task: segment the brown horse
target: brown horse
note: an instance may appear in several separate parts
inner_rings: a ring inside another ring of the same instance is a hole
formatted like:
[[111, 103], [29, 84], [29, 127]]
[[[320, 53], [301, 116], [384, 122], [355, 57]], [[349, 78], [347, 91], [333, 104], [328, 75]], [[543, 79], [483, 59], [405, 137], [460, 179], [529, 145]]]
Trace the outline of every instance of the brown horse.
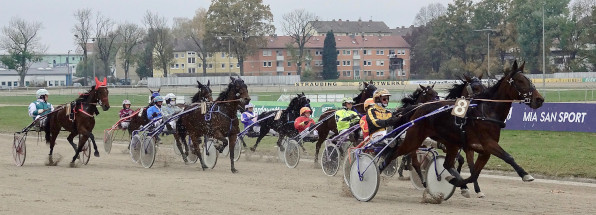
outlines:
[[[501, 129], [505, 125], [504, 121], [507, 116], [513, 101], [522, 100], [531, 108], [536, 109], [542, 106], [544, 99], [529, 79], [523, 74], [524, 65], [519, 67], [516, 60], [510, 70], [506, 70], [503, 77], [493, 86], [472, 100], [476, 107], [469, 107], [464, 119], [457, 119], [447, 111], [422, 119], [409, 128], [404, 142], [393, 148], [385, 155], [385, 160], [378, 169], [383, 170], [390, 162], [399, 156], [413, 152], [418, 148], [427, 137], [446, 145], [447, 151], [444, 166], [452, 176], [448, 177], [449, 182], [458, 187], [476, 181], [481, 171], [492, 154], [503, 160], [514, 168], [523, 181], [531, 181], [535, 179], [515, 162], [512, 156], [502, 149], [498, 143]], [[458, 151], [461, 147], [480, 153], [471, 171], [471, 176], [464, 181], [454, 167], [455, 159]], [[413, 120], [447, 105], [455, 105], [455, 101], [443, 101], [437, 103], [426, 105], [418, 109], [409, 119]], [[416, 159], [412, 159], [417, 173], [422, 175]]]
[[[95, 125], [95, 120], [94, 115], [99, 114], [96, 104], [100, 105], [105, 112], [110, 108], [108, 96], [109, 92], [107, 88], [107, 82], [105, 77], [101, 83], [96, 77], [95, 79], [96, 85], [91, 87], [91, 88], [87, 93], [83, 94], [76, 100], [70, 103], [70, 108], [68, 105], [61, 107], [62, 109], [48, 115], [48, 122], [45, 128], [46, 136], [46, 140], [50, 145], [50, 150], [49, 154], [51, 164], [52, 160], [53, 148], [54, 148], [56, 139], [62, 128], [70, 132], [70, 133], [67, 139], [75, 151], [75, 155], [71, 162], [71, 166], [73, 165], [81, 150], [89, 138], [91, 138], [95, 152], [94, 155], [99, 158], [99, 155], [92, 131]], [[76, 135], [80, 135], [78, 147], [75, 146], [73, 139]], [[72, 110], [72, 116], [73, 118], [71, 122], [68, 112]]]
[[[198, 91], [193, 96], [191, 101], [191, 105], [184, 106], [184, 110], [186, 110], [201, 102], [213, 102], [212, 93], [210, 86], [210, 80], [205, 86], [198, 81], [197, 80], [198, 86]], [[184, 161], [187, 162], [188, 153], [192, 153], [194, 152], [189, 152], [189, 148], [186, 142], [187, 131], [178, 120], [177, 125], [178, 123], [174, 137], [176, 142], [176, 146], [181, 153]]]
[[[248, 92], [247, 86], [242, 79], [230, 77], [231, 81], [214, 103], [210, 104], [207, 108], [207, 113], [203, 114], [200, 109], [190, 112], [184, 116], [178, 121], [179, 125], [183, 126], [190, 137], [194, 148], [194, 154], [198, 155], [203, 170], [207, 168], [200, 153], [200, 148], [198, 147], [201, 142], [201, 137], [211, 137], [223, 142], [223, 146], [219, 148], [220, 152], [228, 144], [230, 151], [231, 170], [234, 174], [238, 172], [234, 166], [234, 148], [236, 145], [237, 134], [240, 132], [239, 127], [239, 121], [237, 118], [237, 111], [242, 110], [245, 105], [249, 103], [250, 99]], [[229, 140], [225, 139], [229, 136]]]

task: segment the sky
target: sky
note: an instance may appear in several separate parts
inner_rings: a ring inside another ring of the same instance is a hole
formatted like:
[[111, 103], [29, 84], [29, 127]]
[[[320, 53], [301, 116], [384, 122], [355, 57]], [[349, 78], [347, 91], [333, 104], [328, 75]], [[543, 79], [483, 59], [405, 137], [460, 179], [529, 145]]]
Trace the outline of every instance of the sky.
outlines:
[[[43, 27], [40, 33], [42, 43], [48, 47], [47, 54], [60, 54], [65, 53], [69, 50], [76, 50], [72, 29], [75, 24], [74, 11], [83, 8], [89, 8], [94, 11], [112, 19], [117, 23], [130, 22], [140, 24], [143, 16], [148, 10], [167, 18], [170, 25], [174, 17], [182, 17], [193, 18], [196, 9], [201, 8], [208, 9], [211, 0], [102, 0], [98, 1], [78, 0], [11, 0], [2, 2], [0, 6], [0, 26], [7, 26], [12, 17], [18, 17], [30, 21], [42, 22]], [[413, 25], [415, 16], [421, 8], [432, 3], [440, 3], [445, 6], [453, 0], [320, 0], [263, 0], [264, 4], [270, 5], [278, 35], [283, 35], [281, 28], [281, 21], [283, 15], [295, 9], [304, 9], [315, 14], [322, 20], [340, 19], [354, 21], [360, 19], [364, 20], [383, 21], [391, 28]], [[3, 49], [0, 53], [6, 53]]]

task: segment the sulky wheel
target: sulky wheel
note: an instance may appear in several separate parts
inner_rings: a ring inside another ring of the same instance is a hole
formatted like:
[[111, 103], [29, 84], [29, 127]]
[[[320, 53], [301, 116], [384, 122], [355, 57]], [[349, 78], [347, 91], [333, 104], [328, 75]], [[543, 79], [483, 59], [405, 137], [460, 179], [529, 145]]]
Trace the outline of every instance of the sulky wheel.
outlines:
[[85, 143], [79, 154], [79, 159], [82, 164], [87, 165], [90, 159], [91, 151], [91, 139], [89, 138]]
[[156, 144], [155, 137], [151, 136], [145, 138], [144, 139], [141, 143], [140, 152], [140, 160], [143, 167], [147, 168], [151, 168], [155, 161], [156, 155]]
[[[420, 164], [420, 168], [422, 176], [424, 177], [424, 181], [426, 181], [428, 166], [432, 160], [432, 154], [428, 154], [428, 156], [427, 157], [427, 152], [419, 151], [421, 152], [417, 152], [417, 158]], [[423, 179], [421, 179], [410, 162], [409, 168], [410, 174], [410, 180], [413, 186], [418, 190], [424, 190], [425, 188], [423, 184]]]
[[27, 134], [28, 133], [25, 132], [21, 133], [16, 133], [14, 134], [12, 150], [13, 156], [15, 163], [16, 166], [21, 166], [24, 164], [26, 157], [26, 138]]
[[278, 147], [278, 157], [280, 161], [285, 163], [285, 149], [286, 149], [288, 144], [289, 138], [286, 137], [282, 140], [281, 145], [283, 147]]
[[351, 165], [355, 159], [355, 155], [354, 151], [349, 151], [349, 153], [347, 153], [347, 156], [344, 156], [343, 166], [344, 170], [344, 181], [349, 187], [350, 171]]
[[294, 168], [298, 165], [300, 158], [300, 147], [296, 141], [292, 139], [290, 140], [289, 140], [285, 148], [284, 154], [285, 162], [286, 166], [289, 168]]
[[187, 143], [189, 147], [189, 150], [187, 158], [188, 162], [193, 163], [193, 164], [197, 162], [199, 157], [197, 156], [199, 155], [194, 154], [194, 150], [195, 152], [193, 145], [192, 140], [189, 135], [187, 138]]
[[445, 178], [452, 175], [448, 171], [444, 169], [443, 165], [445, 161], [445, 156], [436, 156], [436, 158], [429, 163], [426, 173], [427, 185], [430, 194], [434, 196], [438, 195], [439, 193], [443, 193], [443, 199], [447, 200], [451, 197], [455, 190], [455, 186], [450, 183]]
[[339, 149], [336, 145], [331, 143], [327, 145], [327, 141], [326, 141], [324, 150], [323, 151], [321, 157], [321, 166], [324, 173], [328, 176], [334, 176], [336, 175], [340, 165], [340, 153]]
[[138, 163], [140, 158], [141, 141], [143, 140], [142, 136], [138, 134], [135, 134], [131, 139], [130, 146], [129, 144], [130, 154], [131, 158], [134, 163]]
[[380, 179], [379, 171], [374, 159], [370, 154], [360, 153], [355, 161], [351, 164], [350, 171], [349, 186], [352, 194], [357, 200], [366, 202], [372, 200], [378, 191]]
[[236, 142], [235, 143], [234, 152], [234, 156], [233, 161], [235, 161], [235, 162], [239, 160], [241, 156], [242, 150], [242, 144], [240, 140], [240, 138], [237, 138]]
[[208, 137], [204, 144], [204, 148], [201, 152], [204, 160], [205, 165], [209, 168], [213, 169], [215, 166], [217, 162], [218, 154], [217, 150], [215, 146], [215, 140]]
[[111, 152], [113, 140], [114, 138], [114, 134], [115, 130], [109, 129], [111, 130], [105, 130], [104, 133], [104, 140], [103, 138], [105, 152], [109, 154]]

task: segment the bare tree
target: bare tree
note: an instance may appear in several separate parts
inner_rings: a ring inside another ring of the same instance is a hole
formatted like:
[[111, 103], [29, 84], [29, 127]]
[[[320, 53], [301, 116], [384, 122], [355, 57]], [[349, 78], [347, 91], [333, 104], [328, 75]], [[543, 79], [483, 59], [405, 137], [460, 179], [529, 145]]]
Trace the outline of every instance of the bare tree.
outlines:
[[130, 23], [126, 23], [119, 26], [118, 31], [121, 39], [121, 43], [120, 47], [121, 53], [120, 58], [122, 61], [122, 67], [124, 68], [125, 80], [129, 80], [129, 70], [130, 66], [134, 63], [135, 56], [133, 52], [138, 46], [141, 42], [143, 38], [145, 32], [141, 27], [136, 24]]
[[[174, 34], [179, 38], [190, 38], [193, 43], [193, 48], [195, 49], [197, 57], [201, 60], [202, 64], [205, 65], [207, 64], [207, 57], [209, 53], [207, 46], [205, 44], [205, 23], [207, 16], [207, 10], [203, 8], [200, 8], [195, 11], [195, 16], [191, 19], [179, 19], [176, 21], [174, 29], [176, 29]], [[203, 66], [203, 76], [207, 75], [207, 67]]]
[[87, 45], [86, 45], [92, 34], [91, 32], [92, 30], [91, 19], [92, 13], [91, 9], [85, 8], [87, 9], [80, 9], [74, 12], [74, 16], [76, 20], [76, 23], [72, 30], [73, 34], [74, 33], [76, 45], [81, 47], [83, 51], [83, 55], [85, 63], [87, 60]]
[[116, 30], [114, 22], [111, 19], [100, 14], [98, 14], [96, 18], [96, 32], [94, 40], [95, 48], [97, 50], [98, 58], [102, 61], [103, 65], [103, 70], [104, 77], [108, 77], [111, 74], [110, 69], [110, 63], [114, 58], [115, 54], [118, 49], [116, 42], [118, 36], [118, 32]]
[[10, 54], [1, 58], [2, 63], [9, 67], [9, 69], [15, 69], [20, 77], [20, 86], [25, 86], [25, 77], [31, 64], [35, 61], [37, 55], [44, 53], [48, 48], [41, 43], [38, 34], [43, 25], [39, 22], [29, 22], [17, 17], [13, 17], [10, 21], [8, 26], [4, 26], [2, 29], [2, 34], [0, 38], [0, 49], [4, 50]]
[[[314, 13], [308, 12], [303, 9], [297, 9], [293, 11], [283, 15], [282, 27], [284, 32], [291, 37], [294, 44], [289, 45], [297, 45], [296, 53], [292, 53], [292, 61], [296, 63], [297, 69], [297, 75], [301, 75], [302, 65], [304, 61], [305, 55], [304, 49], [306, 44], [312, 37], [315, 31], [313, 24], [318, 22], [312, 22], [319, 19]], [[311, 25], [308, 25], [310, 21]], [[293, 49], [287, 50], [289, 51]]]
[[154, 54], [155, 61], [159, 63], [155, 67], [163, 70], [163, 77], [167, 77], [168, 73], [167, 74], [168, 67], [173, 61], [173, 36], [170, 29], [167, 25], [166, 17], [160, 17], [156, 12], [155, 14], [147, 11], [143, 21], [148, 31], [148, 38], [153, 45], [154, 43], [155, 56]]
[[447, 12], [447, 9], [440, 3], [432, 3], [425, 7], [422, 7], [418, 13], [415, 18], [414, 25], [418, 26], [422, 26], [427, 24], [429, 22], [441, 16]]

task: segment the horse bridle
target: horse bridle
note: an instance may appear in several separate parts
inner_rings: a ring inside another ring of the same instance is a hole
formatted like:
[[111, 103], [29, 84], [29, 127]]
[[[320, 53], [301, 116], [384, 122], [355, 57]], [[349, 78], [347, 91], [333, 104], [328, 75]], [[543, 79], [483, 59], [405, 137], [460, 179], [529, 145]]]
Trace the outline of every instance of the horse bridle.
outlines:
[[474, 93], [473, 88], [474, 87], [480, 85], [482, 85], [482, 82], [478, 79], [479, 78], [473, 77], [471, 82], [468, 82], [467, 87], [466, 85], [466, 90], [468, 93], [469, 97], [474, 97], [475, 95], [480, 93], [481, 92]]
[[[519, 72], [517, 72], [506, 81], [510, 84], [510, 85], [514, 87], [514, 88], [518, 93], [519, 96], [522, 96], [523, 99], [525, 104], [531, 103], [531, 97], [533, 93], [536, 89], [534, 85], [526, 76]], [[520, 87], [513, 83], [514, 81], [513, 77], [518, 74], [521, 74], [530, 84], [530, 86], [528, 92], [522, 93], [522, 91], [520, 91]]]

